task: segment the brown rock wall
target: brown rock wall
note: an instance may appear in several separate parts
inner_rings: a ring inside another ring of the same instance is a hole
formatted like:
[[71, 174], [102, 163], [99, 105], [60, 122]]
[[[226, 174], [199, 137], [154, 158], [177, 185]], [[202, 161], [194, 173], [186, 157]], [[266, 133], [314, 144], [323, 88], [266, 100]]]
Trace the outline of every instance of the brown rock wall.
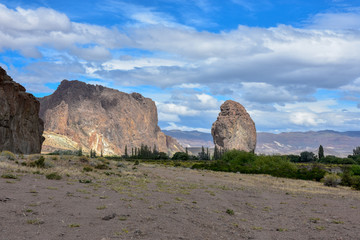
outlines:
[[0, 151], [7, 150], [17, 153], [27, 154], [40, 152], [43, 140], [42, 136], [43, 130], [43, 122], [39, 117], [39, 111], [40, 105], [36, 98], [31, 94], [27, 93], [23, 86], [13, 81], [11, 77], [7, 75], [6, 71], [0, 67]]
[[152, 147], [156, 144], [158, 151], [169, 152], [173, 152], [173, 149], [168, 149], [165, 135], [157, 125], [158, 121], [156, 104], [150, 99], [144, 97], [140, 94], [136, 93], [129, 94], [100, 86], [91, 85], [78, 81], [70, 81], [64, 80], [52, 95], [40, 99], [41, 104], [40, 115], [44, 117], [45, 125], [45, 130], [50, 133], [61, 134], [76, 142], [86, 151], [93, 149], [99, 153], [123, 155], [126, 144], [128, 149], [139, 147], [143, 144]]

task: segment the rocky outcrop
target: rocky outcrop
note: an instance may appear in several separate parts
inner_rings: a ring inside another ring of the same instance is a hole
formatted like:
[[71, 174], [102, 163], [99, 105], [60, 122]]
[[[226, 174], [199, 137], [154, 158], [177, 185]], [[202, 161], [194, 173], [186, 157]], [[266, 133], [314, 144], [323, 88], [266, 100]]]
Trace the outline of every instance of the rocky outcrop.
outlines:
[[[40, 99], [41, 106], [40, 115], [44, 120], [46, 134], [52, 138], [44, 142], [44, 151], [51, 151], [57, 148], [64, 149], [68, 145], [70, 149], [81, 147], [84, 151], [94, 150], [98, 153], [102, 152], [108, 155], [120, 155], [124, 154], [126, 145], [129, 152], [134, 147], [139, 148], [142, 144], [151, 147], [156, 146], [157, 150], [168, 153], [172, 153], [182, 147], [177, 143], [169, 144], [165, 135], [158, 126], [157, 108], [154, 102], [138, 93], [127, 94], [119, 91], [101, 86], [96, 86], [77, 81], [72, 81], [64, 80], [52, 95]], [[77, 143], [76, 147], [73, 143]]]
[[0, 67], [0, 151], [7, 150], [16, 153], [28, 154], [35, 153], [40, 153], [43, 140], [42, 134], [43, 132], [43, 122], [39, 117], [39, 110], [40, 106], [39, 103], [32, 94], [26, 93], [26, 89], [21, 85], [13, 81], [11, 77], [7, 75], [6, 71]]
[[241, 150], [249, 152], [254, 152], [256, 145], [256, 130], [255, 125], [253, 121], [250, 116], [245, 109], [241, 104], [231, 100], [229, 100], [224, 103], [220, 106], [221, 111], [218, 116], [217, 120], [213, 123], [211, 131], [215, 145], [220, 148], [229, 150], [234, 149]]

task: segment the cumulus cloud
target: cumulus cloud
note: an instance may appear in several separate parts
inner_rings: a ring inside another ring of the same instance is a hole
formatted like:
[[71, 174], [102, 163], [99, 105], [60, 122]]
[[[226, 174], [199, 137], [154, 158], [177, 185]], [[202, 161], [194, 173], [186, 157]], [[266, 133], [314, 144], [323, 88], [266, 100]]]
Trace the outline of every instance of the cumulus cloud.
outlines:
[[200, 128], [192, 127], [181, 125], [175, 124], [177, 123], [169, 122], [168, 126], [162, 128], [162, 129], [167, 130], [172, 130], [174, 129], [184, 131], [197, 131], [209, 133], [211, 132], [211, 129], [207, 128]]
[[[209, 129], [218, 112], [223, 99], [233, 98], [245, 104], [260, 128], [274, 129], [279, 128], [296, 129], [302, 126], [314, 128], [328, 126], [343, 126], [352, 127], [359, 111], [356, 105], [359, 101], [358, 94], [360, 90], [360, 33], [360, 18], [358, 13], [323, 13], [315, 15], [304, 29], [283, 25], [267, 28], [240, 26], [233, 30], [214, 33], [195, 29], [178, 23], [176, 17], [160, 12], [156, 8], [144, 7], [112, 0], [108, 0], [100, 7], [120, 14], [129, 20], [121, 27], [106, 27], [90, 24], [73, 22], [67, 15], [49, 8], [27, 9], [22, 8], [10, 9], [0, 3], [0, 51], [12, 50], [18, 51], [26, 57], [39, 58], [37, 62], [29, 62], [19, 73], [8, 65], [15, 77], [33, 92], [50, 91], [44, 84], [57, 82], [64, 78], [76, 78], [80, 76], [98, 79], [105, 84], [111, 82], [113, 86], [156, 86], [172, 92], [170, 98], [158, 100], [159, 120], [173, 123], [167, 127], [187, 128], [179, 122], [196, 123], [199, 129]], [[354, 106], [345, 112], [336, 108], [340, 99], [324, 101], [316, 99], [314, 95], [318, 89], [339, 89]], [[250, 10], [254, 5], [247, 1], [233, 0], [237, 3]], [[212, 11], [205, 8], [206, 0], [193, 0], [205, 11]], [[131, 48], [136, 54], [121, 51], [125, 49]]]
[[306, 112], [297, 112], [290, 114], [290, 121], [298, 125], [307, 126], [316, 126], [321, 123], [323, 123], [325, 122], [320, 119], [318, 119], [316, 115], [312, 113]]
[[320, 13], [315, 15], [311, 20], [310, 28], [325, 29], [360, 29], [360, 16], [358, 13], [350, 12], [347, 12], [343, 13]]
[[[19, 7], [14, 10], [8, 8], [4, 5], [0, 3], [0, 49], [3, 50], [9, 49], [14, 50], [18, 50], [26, 57], [40, 58], [42, 55], [38, 48], [41, 47], [50, 47], [58, 50], [67, 51], [81, 59], [92, 60], [104, 60], [109, 58], [110, 54], [106, 48], [110, 48], [121, 47], [130, 40], [127, 37], [115, 29], [110, 29], [103, 27], [94, 25], [71, 22], [69, 18], [64, 14], [48, 8], [28, 9], [24, 9]], [[93, 46], [90, 47], [86, 46], [89, 44]]]

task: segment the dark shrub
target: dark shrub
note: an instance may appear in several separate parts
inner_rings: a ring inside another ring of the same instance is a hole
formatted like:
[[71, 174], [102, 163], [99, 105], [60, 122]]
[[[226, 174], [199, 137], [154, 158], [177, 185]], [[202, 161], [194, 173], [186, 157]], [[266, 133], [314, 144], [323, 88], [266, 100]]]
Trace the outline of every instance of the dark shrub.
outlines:
[[301, 152], [300, 157], [300, 162], [312, 162], [316, 160], [316, 157], [314, 153], [313, 152], [303, 151], [305, 152]]
[[190, 157], [187, 153], [181, 152], [177, 152], [173, 155], [172, 160], [189, 160], [190, 158]]
[[297, 177], [295, 178], [306, 180], [314, 180], [319, 181], [325, 176], [326, 172], [327, 171], [323, 169], [319, 166], [315, 164], [314, 163], [311, 167], [311, 169], [309, 170], [305, 168], [300, 168], [297, 173]]
[[52, 172], [54, 173], [47, 174], [46, 177], [48, 179], [54, 180], [58, 180], [63, 179], [61, 178], [63, 177], [56, 172]]

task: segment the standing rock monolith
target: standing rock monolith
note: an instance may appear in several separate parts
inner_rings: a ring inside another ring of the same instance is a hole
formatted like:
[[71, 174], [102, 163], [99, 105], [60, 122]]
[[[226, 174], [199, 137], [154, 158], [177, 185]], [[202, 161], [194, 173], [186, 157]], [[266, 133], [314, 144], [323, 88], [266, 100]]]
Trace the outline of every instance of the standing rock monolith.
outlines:
[[39, 117], [40, 102], [31, 94], [26, 93], [26, 89], [21, 85], [13, 81], [11, 77], [7, 75], [6, 71], [0, 67], [0, 151], [7, 150], [16, 153], [29, 154], [36, 153], [40, 153], [42, 145], [43, 139], [42, 135], [44, 126], [43, 122]]
[[211, 131], [215, 145], [222, 149], [230, 150], [234, 149], [239, 150], [250, 152], [254, 152], [256, 145], [256, 130], [254, 121], [251, 118], [244, 107], [239, 103], [231, 100], [227, 100], [226, 102], [222, 104], [220, 108], [221, 110], [216, 121], [213, 123]]

